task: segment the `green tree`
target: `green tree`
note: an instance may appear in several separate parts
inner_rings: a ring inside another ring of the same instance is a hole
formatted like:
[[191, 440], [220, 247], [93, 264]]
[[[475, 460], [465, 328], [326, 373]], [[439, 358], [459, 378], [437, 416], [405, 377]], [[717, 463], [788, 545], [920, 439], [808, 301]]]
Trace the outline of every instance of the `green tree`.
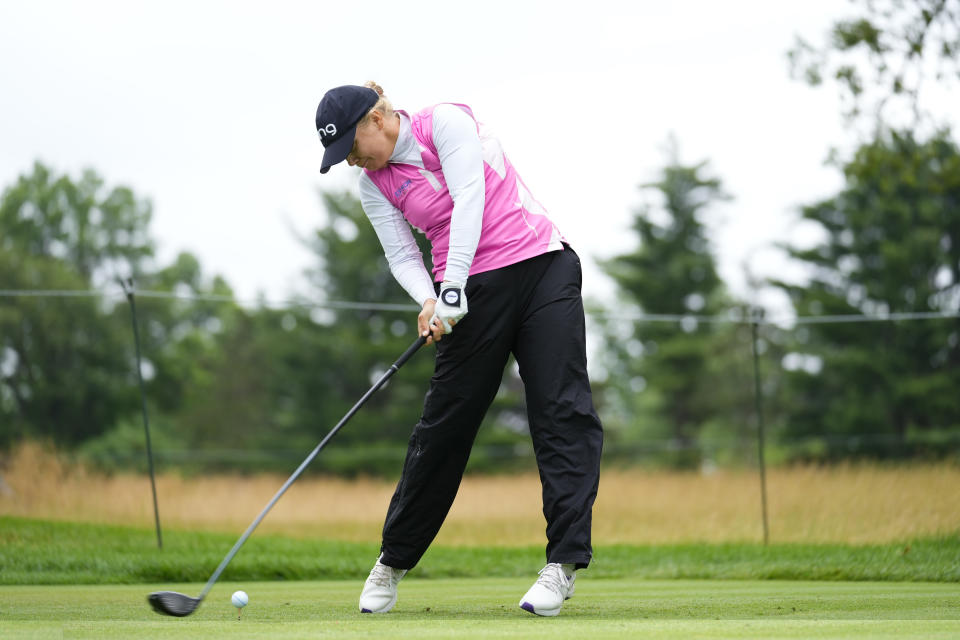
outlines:
[[[137, 280], [136, 302], [146, 390], [158, 460], [163, 462], [169, 459], [187, 467], [212, 468], [208, 462], [212, 455], [220, 465], [233, 466], [225, 450], [239, 451], [255, 445], [268, 413], [268, 398], [263, 389], [263, 362], [268, 356], [254, 348], [259, 344], [249, 336], [249, 315], [234, 303], [232, 290], [223, 278], [206, 276], [198, 259], [190, 253], [180, 253], [171, 264], [142, 274]], [[145, 441], [140, 413], [133, 413], [84, 446], [85, 455], [103, 467], [138, 465], [144, 460]], [[128, 304], [117, 304], [108, 319], [125, 329], [122, 336], [125, 350], [132, 353], [134, 347]]]
[[[129, 333], [107, 314], [103, 303], [95, 298], [15, 296], [0, 300], [0, 413], [4, 427], [0, 437], [0, 446], [24, 436], [47, 437], [67, 446], [99, 434], [136, 406], [135, 387], [131, 385], [132, 359], [122, 340]], [[152, 255], [152, 246], [145, 232], [151, 211], [149, 202], [138, 200], [128, 187], [105, 188], [103, 180], [92, 170], [85, 170], [78, 181], [59, 174], [37, 162], [30, 174], [20, 176], [0, 197], [0, 281], [5, 289], [35, 290], [42, 289], [86, 290], [94, 280], [107, 280], [122, 266], [127, 273], [141, 273], [145, 259]]]
[[[863, 1], [860, 15], [834, 24], [830, 40], [818, 50], [800, 41], [790, 54], [795, 66], [813, 86], [831, 75], [839, 85], [846, 118], [868, 124], [869, 135], [846, 161], [833, 160], [843, 171], [847, 184], [835, 197], [804, 207], [802, 217], [820, 226], [825, 239], [809, 249], [789, 248], [789, 255], [809, 267], [809, 284], [778, 283], [790, 296], [799, 314], [845, 314], [874, 317], [894, 313], [956, 312], [960, 305], [958, 270], [958, 176], [957, 147], [945, 125], [933, 118], [923, 90], [933, 81], [952, 86], [960, 75], [960, 2], [956, 0]], [[836, 458], [852, 455], [905, 456], [926, 448], [933, 439], [958, 437], [957, 368], [957, 321], [945, 320], [810, 325], [798, 328], [783, 364], [787, 370], [782, 404], [787, 414], [785, 436], [815, 443], [808, 455]]]
[[[696, 316], [712, 316], [727, 312], [733, 305], [718, 274], [702, 216], [709, 207], [728, 198], [718, 178], [708, 175], [706, 162], [691, 166], [681, 164], [674, 146], [669, 161], [655, 182], [640, 186], [663, 200], [660, 208], [645, 206], [636, 212], [633, 227], [640, 244], [635, 251], [601, 262], [601, 267], [616, 282], [618, 307], [649, 316], [668, 315], [681, 321], [635, 323], [600, 316], [606, 339], [601, 361], [608, 374], [603, 395], [609, 412], [608, 424], [612, 442], [668, 440], [674, 464], [692, 466], [702, 462], [698, 441], [702, 428], [745, 406], [739, 401], [730, 404], [731, 398], [744, 399], [744, 393], [731, 386], [749, 389], [750, 377], [743, 377], [744, 364], [749, 361], [749, 343], [738, 329], [699, 321]], [[742, 419], [727, 420], [714, 431], [731, 435], [746, 424]]]
[[58, 260], [72, 269], [82, 281], [93, 283], [112, 279], [117, 275], [116, 269], [122, 267], [126, 275], [139, 276], [147, 259], [153, 255], [153, 246], [147, 234], [152, 208], [148, 201], [138, 199], [128, 187], [119, 186], [107, 190], [101, 177], [92, 170], [83, 171], [78, 181], [66, 175], [55, 175], [51, 169], [37, 161], [31, 174], [20, 176], [15, 183], [4, 191], [0, 208], [0, 227], [3, 231], [0, 249], [19, 256]]
[[[115, 464], [119, 460], [139, 462], [144, 443], [129, 307], [122, 299], [89, 295], [91, 289], [119, 289], [116, 276], [132, 277], [138, 289], [193, 295], [216, 295], [228, 301], [233, 295], [222, 278], [204, 278], [198, 259], [183, 253], [168, 267], [152, 268], [153, 245], [148, 232], [152, 206], [125, 187], [106, 188], [104, 180], [91, 169], [74, 179], [36, 162], [31, 173], [19, 177], [0, 198], [0, 281], [5, 289], [20, 290], [0, 302], [0, 447], [24, 437], [50, 438], [64, 448], [84, 444], [105, 463]], [[222, 434], [225, 424], [232, 424], [231, 433], [244, 432], [243, 406], [257, 394], [245, 393], [220, 401], [215, 411], [209, 408], [214, 392], [233, 369], [223, 364], [225, 352], [217, 340], [218, 334], [232, 333], [236, 306], [225, 302], [158, 299], [138, 295], [137, 300], [148, 396], [158, 442], [187, 447]], [[203, 408], [220, 419], [202, 420]], [[80, 295], [53, 295], [50, 291], [65, 290]]]
[[860, 10], [853, 17], [835, 22], [822, 46], [815, 46], [800, 37], [788, 54], [793, 74], [813, 86], [821, 85], [825, 79], [835, 81], [840, 91], [843, 114], [850, 122], [865, 116], [873, 123], [883, 125], [896, 117], [904, 127], [911, 119], [903, 120], [904, 113], [912, 117], [911, 126], [916, 126], [924, 116], [923, 90], [932, 75], [936, 84], [955, 83], [960, 76], [960, 0], [857, 0]]
[[[803, 218], [820, 226], [826, 239], [811, 249], [789, 248], [790, 256], [810, 267], [810, 282], [802, 285], [777, 282], [791, 298], [799, 315], [849, 315], [873, 317], [896, 313], [957, 313], [960, 301], [960, 152], [946, 133], [922, 143], [909, 134], [890, 132], [861, 147], [843, 169], [847, 185], [836, 196], [803, 208]], [[809, 325], [799, 330], [789, 361], [795, 364], [786, 376], [787, 437], [819, 440], [814, 453], [836, 458], [852, 454], [904, 456], [925, 448], [934, 435], [960, 434], [960, 321], [953, 319], [938, 320]]]

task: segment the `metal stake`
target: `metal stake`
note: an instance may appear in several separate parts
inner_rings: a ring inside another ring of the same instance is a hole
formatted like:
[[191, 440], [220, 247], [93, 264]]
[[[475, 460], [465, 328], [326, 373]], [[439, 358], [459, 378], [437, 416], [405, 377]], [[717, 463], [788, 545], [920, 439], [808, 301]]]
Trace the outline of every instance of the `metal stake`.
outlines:
[[761, 486], [762, 516], [764, 544], [769, 544], [769, 535], [766, 480], [764, 448], [765, 438], [765, 427], [762, 407], [761, 384], [761, 377], [759, 363], [758, 338], [758, 323], [755, 319], [752, 323], [752, 336], [755, 384], [755, 408], [757, 417], [758, 437], [758, 457], [760, 473]]
[[135, 306], [133, 280], [129, 277], [126, 281], [119, 279], [121, 285], [126, 295], [130, 305], [136, 354], [136, 367], [140, 390], [143, 420], [145, 431], [147, 455], [151, 484], [156, 527], [158, 548], [162, 549], [162, 537], [158, 506], [154, 467], [145, 390], [141, 368], [141, 357], [139, 333]]

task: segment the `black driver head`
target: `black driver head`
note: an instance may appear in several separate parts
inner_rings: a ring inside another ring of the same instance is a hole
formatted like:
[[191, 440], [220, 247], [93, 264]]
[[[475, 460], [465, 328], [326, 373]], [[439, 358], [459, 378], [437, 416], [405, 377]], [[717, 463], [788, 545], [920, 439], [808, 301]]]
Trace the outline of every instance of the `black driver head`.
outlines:
[[155, 611], [162, 614], [179, 617], [184, 617], [189, 615], [195, 611], [201, 603], [201, 599], [197, 598], [193, 598], [180, 593], [169, 591], [162, 591], [149, 594], [148, 601]]

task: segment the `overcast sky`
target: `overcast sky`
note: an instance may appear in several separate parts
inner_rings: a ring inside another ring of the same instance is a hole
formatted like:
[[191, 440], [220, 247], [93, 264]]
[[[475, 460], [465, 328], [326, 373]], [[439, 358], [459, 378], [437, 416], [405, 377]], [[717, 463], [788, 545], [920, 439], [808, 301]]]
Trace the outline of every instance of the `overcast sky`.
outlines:
[[843, 0], [768, 1], [512, 2], [213, 2], [31, 1], [0, 3], [0, 184], [7, 186], [38, 159], [76, 177], [84, 166], [96, 169], [110, 185], [125, 184], [154, 203], [153, 231], [164, 264], [182, 249], [198, 253], [206, 271], [223, 274], [243, 300], [262, 292], [276, 302], [305, 289], [301, 273], [312, 261], [296, 238], [326, 223], [316, 189], [355, 189], [357, 170], [341, 165], [319, 175], [322, 150], [313, 125], [316, 105], [327, 88], [376, 80], [398, 108], [414, 110], [443, 100], [466, 103], [497, 132], [522, 177], [586, 261], [585, 294], [607, 298], [613, 288], [592, 261], [631, 249], [637, 243], [629, 228], [633, 210], [647, 198], [636, 188], [664, 165], [668, 136], [676, 136], [684, 163], [707, 160], [734, 200], [709, 212], [706, 219], [723, 276], [734, 291], [745, 296], [744, 263], [758, 275], [782, 274], [785, 264], [769, 247], [775, 242], [810, 236], [797, 222], [797, 206], [831, 194], [841, 185], [838, 172], [822, 164], [829, 149], [845, 140], [835, 95], [791, 80], [785, 54], [797, 33], [818, 42], [834, 20], [851, 9]]

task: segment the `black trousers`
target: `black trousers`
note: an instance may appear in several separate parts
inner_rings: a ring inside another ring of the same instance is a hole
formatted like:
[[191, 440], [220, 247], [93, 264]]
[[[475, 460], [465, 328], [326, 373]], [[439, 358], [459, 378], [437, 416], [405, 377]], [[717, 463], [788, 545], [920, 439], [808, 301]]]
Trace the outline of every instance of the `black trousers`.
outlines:
[[586, 367], [584, 314], [581, 293], [582, 276], [579, 258], [569, 247], [502, 268], [469, 277], [466, 292], [470, 312], [437, 344], [435, 369], [425, 401], [423, 413], [411, 436], [401, 478], [389, 506], [383, 531], [381, 562], [394, 568], [409, 569], [415, 566], [437, 534], [455, 498], [478, 428], [498, 389], [509, 354], [514, 353], [524, 383], [530, 428], [543, 491], [543, 512], [547, 522], [547, 561], [587, 566], [591, 558], [591, 516], [598, 485], [603, 430], [594, 408]]

